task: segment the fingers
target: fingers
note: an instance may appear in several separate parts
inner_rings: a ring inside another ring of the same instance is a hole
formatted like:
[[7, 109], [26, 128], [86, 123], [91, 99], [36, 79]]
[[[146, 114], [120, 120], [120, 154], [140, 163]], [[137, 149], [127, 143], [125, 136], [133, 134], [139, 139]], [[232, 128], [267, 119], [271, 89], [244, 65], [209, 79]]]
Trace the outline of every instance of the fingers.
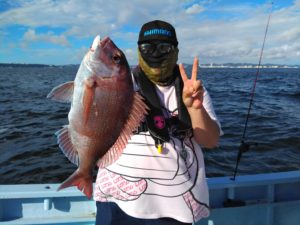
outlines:
[[184, 81], [188, 80], [188, 77], [184, 69], [184, 68], [183, 64], [179, 64], [179, 68], [182, 79]]
[[198, 57], [195, 57], [194, 59], [192, 71], [192, 75], [191, 80], [197, 80], [197, 75], [199, 64], [199, 62]]
[[[194, 60], [193, 64], [192, 73], [191, 80], [192, 80], [196, 81], [197, 79], [197, 75], [198, 71], [199, 63], [198, 57], [195, 57]], [[188, 80], [188, 77], [185, 71], [183, 64], [179, 64], [179, 68], [182, 79], [184, 81]]]
[[200, 80], [198, 80], [193, 83], [193, 87], [195, 91], [201, 91], [203, 89], [202, 84]]
[[192, 97], [195, 97], [203, 95], [203, 90], [204, 92], [202, 84], [200, 80], [198, 80], [194, 82], [193, 85], [193, 92]]

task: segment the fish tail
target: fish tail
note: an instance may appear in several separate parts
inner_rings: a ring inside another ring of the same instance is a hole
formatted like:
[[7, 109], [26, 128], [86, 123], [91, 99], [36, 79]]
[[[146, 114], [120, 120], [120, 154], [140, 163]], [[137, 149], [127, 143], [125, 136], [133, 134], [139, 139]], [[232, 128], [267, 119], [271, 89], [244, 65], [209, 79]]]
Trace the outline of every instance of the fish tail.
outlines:
[[59, 191], [63, 189], [68, 187], [75, 186], [81, 191], [90, 199], [91, 199], [93, 191], [93, 187], [92, 176], [87, 176], [82, 173], [77, 169], [72, 175], [68, 178], [58, 187], [57, 191]]

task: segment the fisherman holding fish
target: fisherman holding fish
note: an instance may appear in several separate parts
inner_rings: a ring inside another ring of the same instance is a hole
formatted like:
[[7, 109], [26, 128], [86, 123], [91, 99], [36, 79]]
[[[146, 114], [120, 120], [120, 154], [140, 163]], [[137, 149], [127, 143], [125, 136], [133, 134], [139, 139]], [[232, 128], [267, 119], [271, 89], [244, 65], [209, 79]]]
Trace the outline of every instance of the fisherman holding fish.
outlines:
[[[178, 43], [174, 27], [167, 22], [155, 20], [143, 25], [139, 34], [138, 45], [138, 66], [131, 72], [124, 53], [117, 47], [109, 37], [101, 38], [96, 36], [91, 47], [84, 57], [78, 70], [74, 81], [67, 82], [56, 87], [49, 93], [48, 98], [62, 102], [71, 103], [68, 119], [69, 124], [56, 132], [59, 147], [69, 160], [78, 166], [75, 172], [59, 186], [58, 191], [74, 185], [89, 198], [94, 197], [97, 207], [96, 225], [126, 225], [191, 224], [209, 215], [209, 202], [208, 189], [205, 177], [204, 159], [201, 147], [210, 148], [217, 146], [222, 130], [214, 111], [210, 96], [200, 80], [197, 80], [198, 58], [194, 59], [191, 78], [186, 74], [183, 65], [177, 65], [178, 53]], [[93, 188], [93, 171], [97, 164], [99, 168], [94, 190]]]
[[[96, 225], [140, 225], [191, 224], [209, 215], [209, 204], [208, 187], [206, 181], [204, 161], [201, 147], [213, 148], [218, 145], [219, 137], [222, 133], [220, 124], [215, 114], [210, 96], [200, 80], [197, 80], [198, 58], [194, 59], [191, 77], [189, 78], [182, 64], [177, 65], [178, 55], [178, 43], [174, 27], [167, 22], [156, 20], [144, 24], [140, 30], [138, 42], [138, 56], [139, 64], [132, 72], [133, 86], [137, 94], [142, 96], [147, 106], [147, 114], [127, 143], [118, 157], [112, 164], [105, 162], [98, 162], [99, 169], [93, 195], [97, 205]], [[105, 158], [109, 159], [114, 156], [110, 154]], [[141, 109], [145, 107], [139, 103]], [[133, 103], [133, 108], [137, 107]]]

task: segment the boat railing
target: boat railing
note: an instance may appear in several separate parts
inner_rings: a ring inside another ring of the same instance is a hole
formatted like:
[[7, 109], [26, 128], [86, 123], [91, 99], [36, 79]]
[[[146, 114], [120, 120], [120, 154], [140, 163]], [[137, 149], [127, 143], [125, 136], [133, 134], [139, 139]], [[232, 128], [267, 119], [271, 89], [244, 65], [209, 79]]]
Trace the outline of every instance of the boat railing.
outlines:
[[[238, 176], [233, 180], [229, 177], [220, 177], [208, 178], [208, 183], [210, 194], [210, 201], [211, 213], [210, 217], [199, 221], [196, 225], [245, 225], [249, 224], [262, 225], [300, 225], [300, 171], [286, 172]], [[75, 188], [69, 188], [58, 192], [56, 191], [59, 184], [23, 184], [19, 185], [0, 185], [0, 225], [48, 224], [64, 225], [68, 224], [77, 225], [87, 225], [94, 224], [96, 210], [94, 201], [86, 198], [82, 193]]]

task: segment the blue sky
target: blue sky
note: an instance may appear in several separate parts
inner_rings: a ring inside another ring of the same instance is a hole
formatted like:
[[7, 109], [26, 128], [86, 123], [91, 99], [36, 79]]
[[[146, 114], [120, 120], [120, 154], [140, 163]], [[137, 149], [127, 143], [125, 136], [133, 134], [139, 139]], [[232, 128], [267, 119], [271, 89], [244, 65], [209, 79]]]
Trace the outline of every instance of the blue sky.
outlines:
[[[201, 63], [216, 63], [237, 62], [258, 63], [263, 37], [271, 7], [271, 1], [257, 0], [253, 1], [229, 0], [141, 0], [84, 0], [0, 0], [0, 63], [37, 63], [61, 65], [66, 64], [79, 64], [91, 44], [94, 37], [98, 34], [103, 37], [108, 35], [125, 54], [130, 64], [137, 64], [137, 41], [139, 30], [143, 23], [156, 19], [164, 20], [173, 24], [176, 29], [179, 42], [179, 62], [191, 63], [194, 56], [198, 56]], [[279, 0], [274, 2], [270, 24], [262, 63], [293, 64], [300, 65], [300, 0]]]

